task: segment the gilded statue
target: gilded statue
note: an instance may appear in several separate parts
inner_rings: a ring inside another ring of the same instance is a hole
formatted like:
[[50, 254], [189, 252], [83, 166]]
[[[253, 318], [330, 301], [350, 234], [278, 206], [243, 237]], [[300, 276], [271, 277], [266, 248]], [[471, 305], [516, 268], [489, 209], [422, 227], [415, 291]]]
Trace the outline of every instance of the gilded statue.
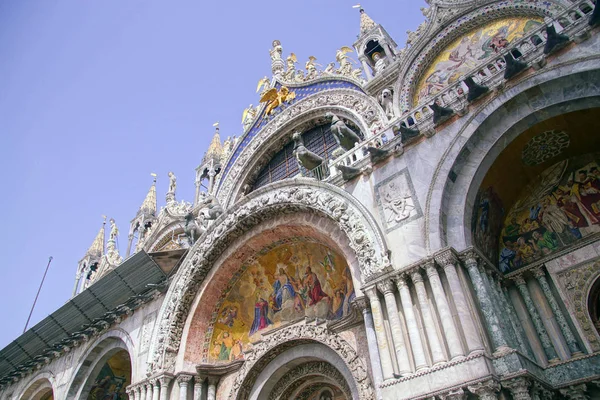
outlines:
[[282, 105], [291, 101], [295, 98], [295, 92], [289, 90], [286, 86], [282, 86], [279, 91], [275, 87], [269, 90], [261, 97], [260, 102], [268, 102], [267, 106], [265, 110], [265, 115], [270, 115], [274, 109]]

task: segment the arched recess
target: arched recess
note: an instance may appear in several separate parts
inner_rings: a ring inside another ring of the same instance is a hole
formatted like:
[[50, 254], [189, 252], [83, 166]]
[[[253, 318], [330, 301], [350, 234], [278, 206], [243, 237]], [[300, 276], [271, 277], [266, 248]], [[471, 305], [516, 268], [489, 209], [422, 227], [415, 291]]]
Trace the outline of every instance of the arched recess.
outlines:
[[[277, 398], [275, 394], [283, 394], [294, 382], [298, 382], [302, 375], [326, 375], [331, 379], [337, 379], [338, 387], [342, 392], [348, 391], [352, 399], [363, 400], [374, 399], [374, 393], [365, 365], [352, 347], [338, 335], [328, 331], [326, 327], [310, 325], [295, 325], [276, 331], [254, 347], [247, 360], [238, 371], [229, 396], [229, 400], [252, 400]], [[321, 367], [323, 372], [311, 372], [310, 367]], [[291, 376], [285, 373], [297, 371], [298, 376]]]
[[589, 291], [587, 303], [587, 307], [590, 318], [598, 335], [600, 335], [600, 277], [596, 277], [591, 286]]
[[135, 375], [135, 363], [133, 359], [134, 349], [132, 340], [126, 332], [121, 330], [111, 330], [101, 336], [89, 346], [85, 353], [78, 361], [76, 365], [75, 371], [68, 385], [67, 399], [87, 399], [91, 391], [96, 389], [99, 384], [108, 383], [108, 379], [102, 382], [102, 378], [106, 375], [106, 365], [109, 361], [121, 364], [129, 363], [129, 376], [125, 376], [125, 379], [119, 379], [120, 389], [124, 390], [127, 385], [130, 384]]
[[584, 62], [559, 65], [527, 77], [507, 91], [483, 104], [471, 113], [469, 118], [463, 121], [436, 167], [427, 197], [425, 218], [426, 244], [429, 251], [434, 251], [448, 245], [461, 250], [472, 244], [470, 229], [472, 214], [477, 193], [485, 175], [496, 158], [512, 141], [528, 128], [540, 122], [567, 112], [592, 108], [600, 106], [600, 71], [593, 69], [597, 62], [598, 56], [593, 56]]
[[[478, 27], [495, 20], [508, 17], [552, 17], [557, 15], [565, 9], [565, 4], [557, 0], [530, 0], [525, 8], [520, 0], [509, 0], [501, 2], [493, 2], [477, 8], [462, 16], [460, 10], [455, 14], [457, 18], [442, 25], [437, 29], [430, 31], [428, 35], [428, 40], [424, 40], [418, 45], [411, 48], [408, 54], [404, 66], [394, 87], [394, 107], [402, 113], [412, 109], [416, 86], [421, 78], [439, 54], [449, 45], [458, 38]], [[471, 7], [476, 6], [477, 2], [472, 2]]]
[[251, 176], [259, 172], [262, 164], [270, 159], [273, 154], [289, 141], [293, 133], [315, 120], [322, 119], [328, 111], [353, 122], [366, 137], [383, 128], [387, 122], [387, 117], [378, 102], [373, 98], [356, 90], [346, 89], [327, 90], [305, 98], [285, 109], [271, 120], [241, 151], [237, 158], [230, 168], [224, 170], [217, 185], [218, 189], [217, 196], [222, 205], [226, 208], [230, 206], [241, 197], [244, 185], [249, 181]]
[[374, 218], [364, 206], [348, 193], [335, 186], [309, 179], [298, 178], [277, 182], [253, 192], [223, 214], [219, 218], [195, 244], [186, 257], [167, 293], [158, 317], [159, 323], [152, 340], [150, 371], [155, 372], [159, 370], [172, 371], [180, 348], [184, 327], [192, 305], [207, 275], [215, 268], [215, 264], [222, 255], [236, 240], [256, 226], [265, 221], [275, 221], [279, 216], [304, 212], [316, 215], [317, 220], [331, 220], [338, 226], [344, 237], [344, 241], [352, 251], [357, 262], [360, 279], [365, 280], [377, 272], [390, 267], [385, 241], [381, 232]]
[[56, 382], [53, 374], [49, 372], [44, 372], [35, 375], [26, 386], [25, 390], [15, 398], [21, 400], [51, 400], [55, 399], [55, 386]]

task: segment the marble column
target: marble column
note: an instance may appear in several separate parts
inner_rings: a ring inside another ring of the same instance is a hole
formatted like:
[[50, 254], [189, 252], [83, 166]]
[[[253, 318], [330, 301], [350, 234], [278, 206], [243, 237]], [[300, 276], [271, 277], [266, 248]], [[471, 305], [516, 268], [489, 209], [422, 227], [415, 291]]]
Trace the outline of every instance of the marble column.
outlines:
[[173, 377], [164, 375], [159, 378], [160, 382], [160, 400], [169, 400], [168, 391], [169, 384]]
[[177, 376], [177, 381], [179, 385], [179, 400], [187, 400], [188, 385], [191, 380], [192, 380], [193, 376], [188, 374], [181, 374]]
[[367, 299], [363, 296], [353, 300], [353, 306], [357, 307], [362, 312], [364, 321], [370, 360], [374, 386], [377, 399], [382, 399], [381, 390], [380, 386], [383, 381], [383, 376], [380, 361], [379, 350], [377, 344], [376, 332], [374, 327], [373, 318]]
[[417, 321], [414, 313], [412, 299], [405, 275], [401, 275], [395, 279], [399, 292], [404, 315], [411, 344], [416, 369], [420, 370], [428, 367]]
[[440, 317], [443, 329], [448, 345], [451, 359], [463, 355], [462, 346], [446, 297], [437, 269], [433, 260], [425, 265], [426, 272], [429, 280]]
[[399, 317], [396, 300], [394, 293], [394, 285], [392, 281], [389, 280], [377, 283], [377, 288], [383, 293], [392, 335], [392, 339], [398, 363], [400, 375], [405, 375], [412, 372], [408, 355], [407, 345], [404, 340], [403, 328]]
[[467, 389], [472, 393], [476, 395], [481, 400], [498, 400], [498, 395], [497, 393], [501, 390], [500, 386], [497, 382], [493, 380], [481, 382], [475, 385], [468, 386]]
[[507, 340], [510, 347], [515, 347], [517, 343], [515, 327], [510, 322], [507, 310], [503, 309], [500, 295], [496, 288], [494, 277], [492, 275], [492, 271], [486, 269], [481, 265], [479, 265], [479, 271], [485, 285], [492, 299], [492, 302], [495, 308], [496, 315], [498, 315], [500, 322], [504, 328], [504, 332]]
[[151, 382], [149, 381], [145, 383], [146, 391], [146, 393], [145, 400], [152, 400], [153, 392], [153, 386]]
[[458, 259], [449, 251], [436, 257], [436, 261], [443, 267], [453, 297], [457, 312], [463, 331], [468, 351], [470, 352], [483, 350], [484, 346], [479, 333], [477, 329], [466, 298], [465, 292], [459, 278], [456, 267], [458, 264]]
[[133, 400], [134, 398], [134, 391], [131, 387], [127, 387], [126, 389], [126, 393], [128, 397], [128, 399]]
[[475, 252], [469, 251], [464, 256], [464, 262], [474, 287], [481, 310], [488, 327], [494, 349], [494, 352], [504, 352], [510, 349], [507, 342], [498, 317], [495, 312], [490, 294], [488, 293], [484, 284], [478, 268], [478, 257]]
[[393, 378], [394, 373], [390, 351], [385, 331], [382, 309], [376, 289], [374, 288], [367, 289], [366, 293], [369, 299], [372, 313], [374, 326], [380, 358], [380, 362], [382, 370], [383, 378], [385, 380]]
[[444, 353], [438, 336], [433, 317], [430, 307], [423, 279], [421, 272], [417, 269], [412, 272], [411, 279], [414, 285], [418, 300], [420, 309], [432, 356], [432, 362], [435, 364], [446, 361]]
[[512, 302], [509, 300], [508, 295], [506, 288], [502, 288], [500, 281], [498, 280], [495, 284], [495, 290], [499, 293], [499, 297], [502, 307], [506, 314], [510, 324], [513, 328], [515, 336], [517, 343], [523, 354], [527, 354], [533, 357], [533, 355], [528, 346], [528, 342], [525, 340], [526, 336], [521, 323], [518, 318], [514, 309]]
[[518, 275], [513, 278], [523, 299], [536, 331], [548, 360], [548, 362], [552, 363], [560, 361], [558, 357], [539, 314], [531, 297], [525, 280], [522, 275]]
[[160, 383], [159, 379], [156, 379], [156, 378], [152, 380], [153, 388], [152, 400], [159, 400], [160, 394]]
[[510, 391], [514, 400], [531, 400], [532, 398], [529, 393], [530, 389], [531, 383], [528, 379], [521, 377], [508, 381], [503, 382], [501, 385]]
[[533, 270], [534, 275], [538, 281], [554, 315], [567, 344], [573, 356], [582, 354], [580, 347], [569, 325], [552, 292], [549, 284], [546, 278], [546, 275], [543, 267], [539, 267]]
[[214, 376], [210, 376], [209, 375], [208, 380], [207, 400], [216, 400], [216, 392], [217, 386], [219, 379], [219, 377]]
[[363, 70], [365, 73], [368, 80], [372, 80], [373, 79], [373, 75], [371, 69], [368, 64], [366, 58], [367, 57], [362, 56], [360, 59]]
[[137, 400], [141, 400], [141, 389], [142, 389], [140, 385], [136, 385], [134, 388], [134, 399]]
[[194, 379], [194, 387], [193, 400], [202, 400], [203, 394], [203, 385], [205, 378], [205, 376], [198, 374]]

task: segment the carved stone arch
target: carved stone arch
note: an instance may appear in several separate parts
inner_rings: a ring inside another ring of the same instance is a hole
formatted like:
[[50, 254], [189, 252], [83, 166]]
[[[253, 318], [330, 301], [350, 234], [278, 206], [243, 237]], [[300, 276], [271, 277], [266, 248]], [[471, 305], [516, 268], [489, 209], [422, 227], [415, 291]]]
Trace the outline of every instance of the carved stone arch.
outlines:
[[338, 388], [343, 392], [347, 399], [352, 399], [351, 391], [342, 373], [339, 371], [328, 362], [322, 361], [312, 361], [300, 365], [288, 371], [282, 378], [278, 380], [273, 391], [269, 395], [268, 400], [272, 400], [287, 399], [291, 398], [294, 393], [301, 389], [301, 385], [313, 385], [315, 381], [303, 382], [298, 379], [302, 378], [309, 378], [312, 376], [316, 376], [327, 382], [332, 384]]
[[305, 98], [291, 105], [278, 114], [260, 131], [252, 139], [241, 151], [238, 157], [229, 169], [225, 170], [217, 183], [218, 187], [217, 197], [224, 207], [231, 206], [241, 191], [248, 172], [253, 171], [261, 156], [276, 145], [278, 141], [292, 134], [294, 129], [316, 118], [323, 117], [327, 111], [338, 113], [354, 122], [366, 136], [370, 136], [375, 131], [380, 131], [388, 121], [384, 111], [377, 100], [355, 89], [333, 89], [320, 92]]
[[23, 389], [16, 397], [17, 400], [38, 400], [47, 394], [48, 389], [51, 390], [55, 398], [57, 397], [56, 386], [56, 379], [53, 373], [48, 371], [44, 371], [36, 374], [28, 380]]
[[67, 386], [68, 390], [66, 398], [86, 398], [92, 384], [92, 377], [96, 375], [108, 359], [118, 352], [122, 350], [127, 352], [131, 360], [131, 365], [132, 381], [137, 372], [135, 369], [137, 364], [134, 359], [135, 351], [133, 341], [127, 332], [121, 329], [112, 329], [97, 338], [88, 345], [86, 350], [80, 358], [76, 362], [73, 374]]
[[[374, 391], [369, 378], [366, 365], [353, 348], [343, 339], [323, 326], [307, 325], [295, 325], [273, 332], [263, 341], [255, 345], [247, 355], [245, 362], [237, 373], [229, 396], [229, 400], [244, 400], [262, 398], [267, 395], [261, 387], [254, 387], [258, 381], [263, 386], [268, 382], [261, 374], [271, 363], [276, 364], [277, 357], [282, 355], [291, 348], [314, 343], [323, 346], [324, 356], [329, 358], [330, 363], [336, 363], [335, 357], [339, 357], [344, 364], [332, 368], [336, 371], [331, 371], [331, 376], [342, 377], [347, 385], [346, 389], [352, 394], [349, 398], [360, 400], [374, 399]], [[329, 349], [332, 354], [327, 354]], [[308, 353], [306, 350], [301, 353]]]
[[173, 234], [180, 230], [183, 235], [183, 229], [181, 221], [172, 221], [160, 228], [156, 233], [151, 236], [147, 242], [147, 245], [144, 246], [147, 252], [153, 252], [160, 251], [160, 248], [166, 244], [170, 239]]
[[[505, 17], [519, 16], [553, 17], [565, 10], [563, 2], [559, 0], [533, 0], [527, 3], [527, 7], [523, 7], [522, 1], [516, 0], [509, 0], [501, 2], [492, 2], [462, 15], [458, 13], [451, 22], [442, 24], [436, 29], [429, 30], [426, 38], [421, 40], [406, 53], [404, 63], [398, 79], [394, 86], [394, 107], [402, 113], [413, 108], [412, 101], [414, 97], [417, 84], [437, 55], [456, 39], [477, 27], [481, 26], [488, 22]], [[479, 2], [473, 2], [474, 7]]]
[[368, 279], [376, 273], [390, 267], [387, 251], [387, 246], [381, 231], [374, 218], [362, 204], [352, 196], [338, 187], [310, 179], [297, 178], [280, 181], [266, 186], [251, 193], [220, 216], [199, 239], [190, 250], [178, 271], [166, 295], [158, 317], [158, 326], [153, 335], [149, 369], [152, 373], [160, 370], [169, 371], [173, 370], [183, 334], [183, 329], [192, 304], [203, 281], [218, 258], [234, 240], [262, 222], [272, 219], [278, 215], [305, 212], [315, 213], [336, 223], [347, 238], [348, 245], [354, 252], [363, 279]]
[[[563, 113], [596, 107], [600, 107], [600, 70], [594, 70], [600, 56], [594, 55], [581, 62], [570, 62], [540, 71], [532, 76], [524, 78], [509, 90], [482, 104], [461, 122], [461, 127], [453, 131], [453, 138], [444, 145], [446, 149], [432, 172], [432, 180], [427, 195], [425, 210], [426, 249], [431, 252], [449, 245], [461, 250], [472, 244], [469, 226], [476, 194], [487, 171], [500, 152], [514, 139], [532, 125]], [[453, 210], [453, 216], [446, 215], [446, 210]]]

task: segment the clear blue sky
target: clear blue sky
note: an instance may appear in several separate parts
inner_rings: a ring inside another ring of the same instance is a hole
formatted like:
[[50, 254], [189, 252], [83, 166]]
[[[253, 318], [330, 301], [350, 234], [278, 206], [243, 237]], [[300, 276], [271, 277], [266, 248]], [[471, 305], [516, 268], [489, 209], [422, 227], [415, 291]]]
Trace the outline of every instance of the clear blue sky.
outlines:
[[[273, 39], [280, 39], [285, 55], [295, 51], [302, 66], [309, 55], [314, 55], [323, 66], [335, 59], [336, 48], [353, 43], [359, 30], [359, 15], [351, 0], [260, 1], [46, 0], [0, 0], [0, 208], [2, 213], [1, 264], [0, 348], [21, 334], [49, 256], [54, 258], [30, 325], [34, 325], [69, 299], [78, 260], [82, 257], [100, 228], [103, 214], [115, 218], [120, 229], [120, 251], [125, 252], [128, 227], [151, 183], [150, 172], [157, 172], [159, 206], [163, 204], [168, 182], [167, 172], [173, 170], [178, 178], [177, 198], [193, 201], [195, 171], [213, 134], [212, 123], [220, 120], [222, 138], [241, 134], [241, 113], [248, 104], [259, 102], [255, 90], [259, 78], [270, 74], [269, 48]], [[423, 19], [419, 10], [426, 2], [417, 0], [367, 1], [362, 3], [370, 17], [382, 24], [402, 48], [408, 29], [414, 30]]]

